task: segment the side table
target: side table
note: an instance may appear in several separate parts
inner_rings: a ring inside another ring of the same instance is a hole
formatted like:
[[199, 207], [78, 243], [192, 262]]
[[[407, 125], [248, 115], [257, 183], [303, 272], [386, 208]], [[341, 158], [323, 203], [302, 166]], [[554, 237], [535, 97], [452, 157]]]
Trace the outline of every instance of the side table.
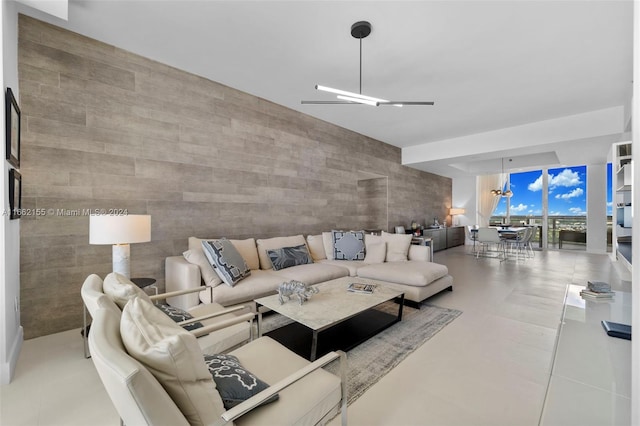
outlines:
[[156, 279], [152, 278], [144, 277], [146, 278], [131, 278], [130, 280], [140, 288], [144, 290], [144, 289], [148, 287], [154, 289], [155, 293], [155, 295], [158, 295], [158, 289], [156, 285]]

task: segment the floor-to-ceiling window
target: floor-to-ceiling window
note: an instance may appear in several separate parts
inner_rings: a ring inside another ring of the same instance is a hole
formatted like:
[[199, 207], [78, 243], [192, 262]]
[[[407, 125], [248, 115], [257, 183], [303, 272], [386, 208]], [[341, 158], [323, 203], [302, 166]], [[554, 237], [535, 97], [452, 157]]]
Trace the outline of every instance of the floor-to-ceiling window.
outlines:
[[[509, 174], [508, 180], [513, 196], [501, 198], [491, 218], [491, 223], [509, 223], [515, 225], [537, 225], [541, 231], [545, 215], [547, 219], [547, 234], [548, 248], [558, 248], [560, 231], [573, 231], [577, 233], [586, 231], [586, 166], [575, 166], [547, 169], [547, 175], [548, 189], [546, 194], [543, 187], [543, 170], [538, 170]], [[609, 236], [611, 227], [612, 202], [611, 183], [611, 163], [607, 168], [607, 209]], [[573, 242], [563, 242], [563, 248], [581, 249], [586, 247], [579, 241]], [[535, 236], [537, 242], [541, 237], [541, 232], [537, 232]], [[543, 201], [546, 197], [547, 203], [546, 216]]]

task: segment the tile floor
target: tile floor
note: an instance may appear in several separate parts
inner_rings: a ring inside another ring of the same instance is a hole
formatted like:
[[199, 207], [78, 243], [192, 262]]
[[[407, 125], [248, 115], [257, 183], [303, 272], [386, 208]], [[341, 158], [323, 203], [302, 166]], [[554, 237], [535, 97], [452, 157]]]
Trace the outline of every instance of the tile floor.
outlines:
[[[596, 405], [584, 404], [568, 416], [562, 409], [564, 403], [573, 404], [585, 392], [596, 394], [601, 391], [591, 384], [573, 380], [568, 383], [558, 383], [549, 397], [554, 410], [543, 411], [567, 284], [585, 284], [587, 280], [609, 281], [617, 290], [630, 291], [630, 274], [606, 255], [594, 255], [574, 250], [537, 252], [534, 259], [503, 262], [493, 259], [475, 259], [466, 253], [465, 246], [436, 253], [436, 261], [447, 265], [454, 280], [454, 291], [443, 293], [431, 299], [430, 303], [462, 310], [463, 314], [405, 360], [349, 407], [349, 425], [538, 425], [574, 425], [593, 424], [592, 410], [598, 410]], [[0, 387], [0, 425], [118, 425], [119, 419], [109, 401], [90, 360], [84, 359], [79, 329], [25, 341], [13, 383]], [[629, 418], [629, 406], [624, 397], [613, 409], [617, 413], [609, 424]]]

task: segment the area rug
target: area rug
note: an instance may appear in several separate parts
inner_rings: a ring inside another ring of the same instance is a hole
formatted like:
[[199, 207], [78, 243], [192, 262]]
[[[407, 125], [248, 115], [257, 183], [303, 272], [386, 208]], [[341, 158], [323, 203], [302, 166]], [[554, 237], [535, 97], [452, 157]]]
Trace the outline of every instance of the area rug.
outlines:
[[[348, 404], [354, 401], [404, 359], [461, 314], [461, 311], [423, 304], [419, 310], [408, 306], [404, 306], [402, 322], [397, 323], [347, 352], [348, 366]], [[288, 318], [275, 313], [265, 316], [262, 325], [263, 334], [291, 322]], [[394, 315], [397, 313], [398, 305], [390, 301], [377, 308]], [[336, 361], [325, 368], [339, 376], [338, 365]]]

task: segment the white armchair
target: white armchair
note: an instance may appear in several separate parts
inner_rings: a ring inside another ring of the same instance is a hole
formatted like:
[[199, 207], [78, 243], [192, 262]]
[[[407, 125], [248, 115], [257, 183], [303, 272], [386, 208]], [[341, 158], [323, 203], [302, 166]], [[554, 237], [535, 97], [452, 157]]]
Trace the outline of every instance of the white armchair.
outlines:
[[[253, 338], [253, 321], [255, 314], [251, 313], [249, 307], [241, 306], [225, 308], [216, 303], [197, 307], [189, 312], [194, 318], [183, 321], [178, 325], [184, 326], [200, 321], [204, 326], [190, 331], [197, 339], [203, 353], [217, 353], [226, 351], [247, 342]], [[113, 295], [109, 296], [104, 292], [103, 281], [97, 274], [92, 274], [86, 279], [81, 288], [81, 295], [86, 308], [93, 319], [96, 309], [107, 307], [118, 310], [122, 308], [128, 299], [137, 295], [143, 295], [153, 301], [160, 300], [186, 293], [202, 291], [202, 288], [192, 289], [149, 296], [124, 277], [116, 274], [109, 274], [105, 279], [118, 286], [123, 287], [116, 290], [118, 300], [122, 306], [117, 305]], [[85, 310], [84, 319], [85, 358], [89, 357], [89, 349], [87, 345], [87, 319]]]
[[[218, 410], [214, 400], [208, 400], [218, 391], [213, 383], [209, 384], [201, 377], [193, 379], [188, 398], [191, 409], [185, 412], [184, 402], [169, 388], [182, 385], [204, 368], [204, 358], [196, 359], [191, 362], [176, 362], [176, 376], [161, 374], [144, 364], [144, 357], [138, 361], [128, 353], [123, 342], [123, 333], [127, 333], [126, 341], [131, 345], [132, 337], [128, 335], [132, 323], [121, 326], [121, 321], [125, 321], [118, 310], [99, 307], [95, 310], [89, 341], [93, 362], [109, 395], [124, 423], [131, 426], [168, 424], [175, 425], [201, 424], [212, 425], [259, 425], [324, 424], [341, 410], [342, 426], [347, 424], [346, 395], [346, 354], [333, 352], [312, 363], [305, 360], [267, 337], [257, 339], [230, 353], [238, 358], [245, 368], [273, 385], [229, 410]], [[180, 338], [172, 336], [162, 336], [163, 344], [156, 346], [150, 361], [157, 367], [159, 357], [157, 349], [166, 347], [165, 342], [172, 341], [171, 357], [194, 351], [188, 347], [195, 345], [194, 337], [177, 327]], [[340, 359], [342, 376], [338, 378], [320, 367], [336, 359]], [[278, 400], [265, 405], [260, 405], [276, 393], [280, 394]]]

